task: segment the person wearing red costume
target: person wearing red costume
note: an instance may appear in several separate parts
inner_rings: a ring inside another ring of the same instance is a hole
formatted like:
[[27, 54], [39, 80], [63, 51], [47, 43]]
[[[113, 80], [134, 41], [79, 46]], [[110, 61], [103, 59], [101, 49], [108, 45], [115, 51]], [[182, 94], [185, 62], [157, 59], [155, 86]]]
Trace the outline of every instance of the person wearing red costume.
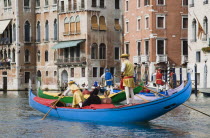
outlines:
[[159, 89], [160, 85], [164, 85], [163, 84], [162, 78], [163, 76], [160, 69], [158, 69], [156, 75], [156, 79], [157, 91], [159, 91]]

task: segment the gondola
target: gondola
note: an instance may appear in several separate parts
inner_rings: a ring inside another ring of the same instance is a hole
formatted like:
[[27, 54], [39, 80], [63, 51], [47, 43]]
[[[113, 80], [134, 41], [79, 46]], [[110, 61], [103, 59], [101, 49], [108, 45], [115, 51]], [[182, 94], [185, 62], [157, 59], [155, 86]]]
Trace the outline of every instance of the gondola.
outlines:
[[[122, 105], [116, 106], [112, 104], [104, 104], [92, 105], [85, 107], [82, 108], [60, 107], [53, 108], [49, 113], [50, 116], [52, 116], [64, 119], [73, 121], [74, 120], [80, 121], [109, 122], [146, 122], [159, 117], [174, 109], [188, 100], [191, 94], [192, 88], [191, 84], [190, 75], [188, 75], [188, 81], [184, 88], [178, 92], [173, 94], [170, 96], [161, 98], [161, 99], [149, 102], [142, 103], [140, 104], [126, 105]], [[50, 104], [56, 100], [50, 99], [45, 99], [34, 95], [32, 90], [29, 90], [29, 103], [31, 107], [43, 113], [47, 113], [51, 108], [53, 106]]]

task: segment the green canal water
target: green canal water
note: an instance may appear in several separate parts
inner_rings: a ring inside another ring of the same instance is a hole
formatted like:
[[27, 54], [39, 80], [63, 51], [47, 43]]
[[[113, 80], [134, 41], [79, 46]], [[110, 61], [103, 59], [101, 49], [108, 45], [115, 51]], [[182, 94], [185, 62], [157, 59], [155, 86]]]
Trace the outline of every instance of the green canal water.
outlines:
[[[166, 137], [169, 138], [173, 137], [186, 138], [210, 138], [210, 117], [208, 117], [195, 111], [185, 107], [186, 106], [181, 106], [158, 118], [147, 123], [131, 123], [133, 124], [125, 123], [120, 124], [118, 123], [104, 123], [82, 122], [68, 121], [48, 116], [45, 120], [39, 120], [45, 115], [31, 108], [28, 103], [28, 92], [8, 92], [6, 93], [0, 92], [0, 138], [67, 138], [107, 138], [111, 137], [128, 138], [135, 138], [139, 137], [146, 138]], [[185, 103], [210, 115], [210, 97], [205, 97], [200, 93], [197, 98], [192, 93], [190, 99]], [[128, 117], [132, 117], [132, 113], [131, 115]]]

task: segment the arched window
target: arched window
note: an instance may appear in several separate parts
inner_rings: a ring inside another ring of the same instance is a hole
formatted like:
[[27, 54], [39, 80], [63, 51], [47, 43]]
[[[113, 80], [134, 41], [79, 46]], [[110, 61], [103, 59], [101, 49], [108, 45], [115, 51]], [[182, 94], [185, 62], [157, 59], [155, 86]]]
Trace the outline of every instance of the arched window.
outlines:
[[36, 74], [37, 77], [37, 81], [39, 81], [41, 86], [41, 78], [42, 74], [41, 76], [41, 71], [39, 69], [37, 72], [37, 76]]
[[208, 28], [208, 21], [207, 17], [204, 17], [203, 24], [203, 28], [205, 33], [203, 37], [203, 40], [206, 41], [207, 40]]
[[100, 16], [99, 21], [99, 30], [106, 31], [104, 30], [108, 30], [107, 29], [105, 21], [105, 17], [104, 16]]
[[74, 34], [75, 32], [75, 21], [74, 17], [71, 17], [70, 20], [70, 34]]
[[37, 55], [37, 61], [40, 62], [41, 54], [40, 55], [40, 50], [38, 50]]
[[57, 31], [57, 19], [55, 19], [54, 22], [54, 40], [57, 40], [57, 34], [58, 36]]
[[9, 48], [8, 53], [8, 58], [11, 59], [11, 50]]
[[91, 50], [91, 59], [98, 59], [98, 46], [95, 42], [93, 45], [92, 43]]
[[64, 35], [68, 35], [69, 33], [69, 18], [66, 17], [64, 20]]
[[41, 38], [41, 31], [40, 22], [38, 20], [36, 30], [37, 33], [36, 38], [36, 42], [40, 42]]
[[49, 26], [48, 19], [45, 24], [45, 40], [46, 42], [49, 41]]
[[197, 20], [193, 19], [192, 26], [192, 41], [195, 42], [196, 42], [196, 27], [197, 29], [196, 25], [196, 21]]
[[101, 43], [103, 44], [100, 44], [99, 51], [99, 59], [106, 59], [106, 48], [105, 44]]
[[25, 42], [30, 42], [30, 25], [29, 21], [26, 21], [24, 26], [25, 34]]
[[30, 62], [30, 53], [28, 49], [26, 49], [25, 52], [25, 60], [26, 64], [28, 62]]
[[48, 51], [45, 51], [45, 62], [48, 62]]
[[15, 62], [15, 49], [13, 47], [12, 54], [12, 62]]
[[77, 34], [81, 33], [80, 24], [80, 17], [78, 16], [77, 15], [75, 20], [76, 24], [76, 32]]
[[16, 26], [17, 25], [13, 24], [13, 41], [16, 41]]
[[8, 58], [7, 57], [7, 52], [8, 51], [4, 50], [4, 59]]
[[91, 29], [96, 30], [98, 30], [98, 21], [96, 20], [98, 20], [96, 15], [93, 15], [91, 18]]

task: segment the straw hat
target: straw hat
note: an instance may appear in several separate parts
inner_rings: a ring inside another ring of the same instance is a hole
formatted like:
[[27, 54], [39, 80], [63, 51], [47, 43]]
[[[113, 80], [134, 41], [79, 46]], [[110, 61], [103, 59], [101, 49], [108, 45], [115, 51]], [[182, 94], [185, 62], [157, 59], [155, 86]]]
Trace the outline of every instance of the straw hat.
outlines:
[[72, 80], [71, 80], [67, 83], [70, 84], [74, 84], [76, 82]]
[[123, 54], [119, 57], [122, 58], [130, 57], [129, 56], [129, 54]]

